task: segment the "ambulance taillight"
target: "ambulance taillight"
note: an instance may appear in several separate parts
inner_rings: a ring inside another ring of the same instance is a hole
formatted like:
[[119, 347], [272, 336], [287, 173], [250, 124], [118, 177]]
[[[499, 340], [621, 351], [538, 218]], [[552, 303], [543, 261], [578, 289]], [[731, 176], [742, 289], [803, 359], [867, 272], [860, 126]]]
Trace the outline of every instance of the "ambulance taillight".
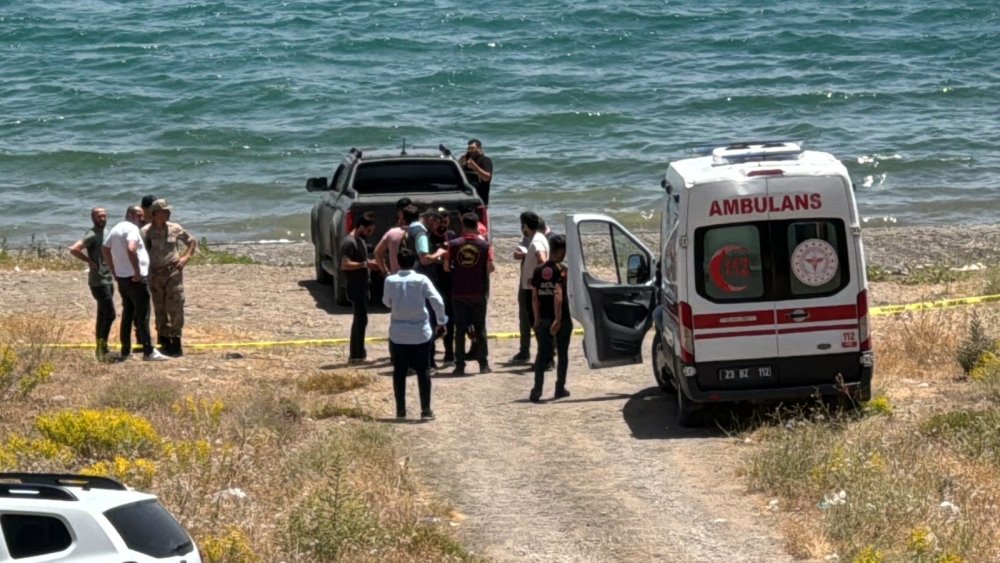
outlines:
[[345, 228], [345, 232], [350, 233], [354, 228], [354, 211], [348, 211], [345, 215], [345, 222], [344, 220]]
[[860, 291], [857, 297], [857, 308], [860, 348], [861, 353], [871, 351], [870, 324], [867, 289]]
[[682, 362], [689, 364], [693, 364], [695, 360], [694, 350], [693, 319], [692, 309], [688, 303], [681, 301], [679, 305], [680, 335], [681, 357]]

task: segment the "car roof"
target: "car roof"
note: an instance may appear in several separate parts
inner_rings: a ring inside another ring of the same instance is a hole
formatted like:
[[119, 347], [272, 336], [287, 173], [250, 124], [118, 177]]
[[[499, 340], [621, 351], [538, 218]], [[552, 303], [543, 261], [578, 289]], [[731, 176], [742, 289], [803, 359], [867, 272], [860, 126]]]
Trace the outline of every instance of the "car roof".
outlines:
[[70, 491], [77, 500], [66, 500], [43, 498], [19, 497], [0, 497], [0, 510], [34, 512], [40, 511], [51, 512], [58, 512], [64, 510], [82, 510], [94, 513], [103, 513], [113, 508], [143, 501], [156, 500], [154, 495], [132, 491], [85, 490], [71, 489]]
[[156, 496], [129, 489], [113, 479], [78, 475], [54, 474], [4, 473], [0, 475], [0, 509], [9, 510], [38, 511], [82, 510], [102, 513], [112, 508], [143, 501], [155, 500]]

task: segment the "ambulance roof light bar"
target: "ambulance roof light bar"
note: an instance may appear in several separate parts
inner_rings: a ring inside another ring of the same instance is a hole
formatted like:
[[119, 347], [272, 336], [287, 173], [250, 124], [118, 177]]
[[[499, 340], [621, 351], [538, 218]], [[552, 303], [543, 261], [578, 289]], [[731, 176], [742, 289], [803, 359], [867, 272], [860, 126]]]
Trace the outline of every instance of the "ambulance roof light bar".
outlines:
[[734, 143], [724, 146], [714, 148], [711, 152], [713, 159], [713, 165], [724, 165], [748, 162], [760, 162], [782, 160], [797, 160], [803, 153], [800, 143], [792, 141], [761, 141], [759, 142], [748, 142]]

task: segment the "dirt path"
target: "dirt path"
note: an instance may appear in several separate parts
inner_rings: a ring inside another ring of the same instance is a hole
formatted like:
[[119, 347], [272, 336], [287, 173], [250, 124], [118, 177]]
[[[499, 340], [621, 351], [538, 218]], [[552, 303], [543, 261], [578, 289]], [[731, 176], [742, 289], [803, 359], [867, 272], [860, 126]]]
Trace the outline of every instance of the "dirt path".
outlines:
[[[741, 447], [717, 431], [675, 428], [673, 402], [654, 388], [648, 366], [589, 372], [579, 361], [574, 361], [569, 374], [570, 398], [537, 405], [526, 400], [532, 376], [521, 368], [496, 364], [493, 374], [460, 378], [434, 378], [434, 423], [399, 425], [412, 464], [428, 483], [467, 517], [461, 524], [467, 546], [498, 561], [788, 561], [776, 532], [774, 519], [762, 511], [763, 500], [746, 496], [736, 472]], [[508, 358], [516, 352], [515, 342], [499, 341], [490, 352], [494, 358]], [[545, 396], [551, 398], [553, 373], [549, 372]], [[570, 353], [581, 355], [579, 339], [575, 339]], [[408, 395], [416, 411], [415, 381]]]

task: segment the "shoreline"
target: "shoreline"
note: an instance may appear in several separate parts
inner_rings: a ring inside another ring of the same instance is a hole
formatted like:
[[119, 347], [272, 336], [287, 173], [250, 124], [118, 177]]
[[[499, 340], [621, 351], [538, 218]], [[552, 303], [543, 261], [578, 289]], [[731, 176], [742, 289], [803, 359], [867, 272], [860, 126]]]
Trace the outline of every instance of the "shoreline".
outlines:
[[[1000, 223], [981, 225], [954, 225], [886, 227], [862, 228], [862, 235], [867, 267], [894, 273], [905, 273], [915, 268], [935, 266], [953, 268], [1000, 267]], [[310, 240], [270, 239], [218, 243], [208, 240], [208, 247], [213, 250], [249, 257], [259, 264], [274, 266], [313, 266], [313, 246]], [[518, 236], [500, 235], [494, 238], [498, 263], [513, 262], [511, 255], [520, 240]], [[655, 253], [658, 237], [657, 231], [631, 231]], [[1, 247], [15, 257], [28, 252], [46, 252], [45, 246]], [[49, 255], [69, 255], [65, 247], [48, 247]]]
[[[1000, 224], [982, 225], [929, 226], [917, 227], [882, 227], [861, 229], [867, 266], [893, 272], [904, 272], [914, 268], [937, 266], [960, 268], [978, 265], [987, 267], [1000, 265]], [[260, 264], [280, 266], [311, 266], [313, 258], [311, 241], [250, 241], [219, 244], [208, 243], [212, 249], [248, 256]], [[510, 236], [498, 236], [494, 240], [498, 262], [514, 262], [510, 255], [520, 239]], [[636, 231], [634, 232], [655, 254], [658, 236], [655, 231]]]

